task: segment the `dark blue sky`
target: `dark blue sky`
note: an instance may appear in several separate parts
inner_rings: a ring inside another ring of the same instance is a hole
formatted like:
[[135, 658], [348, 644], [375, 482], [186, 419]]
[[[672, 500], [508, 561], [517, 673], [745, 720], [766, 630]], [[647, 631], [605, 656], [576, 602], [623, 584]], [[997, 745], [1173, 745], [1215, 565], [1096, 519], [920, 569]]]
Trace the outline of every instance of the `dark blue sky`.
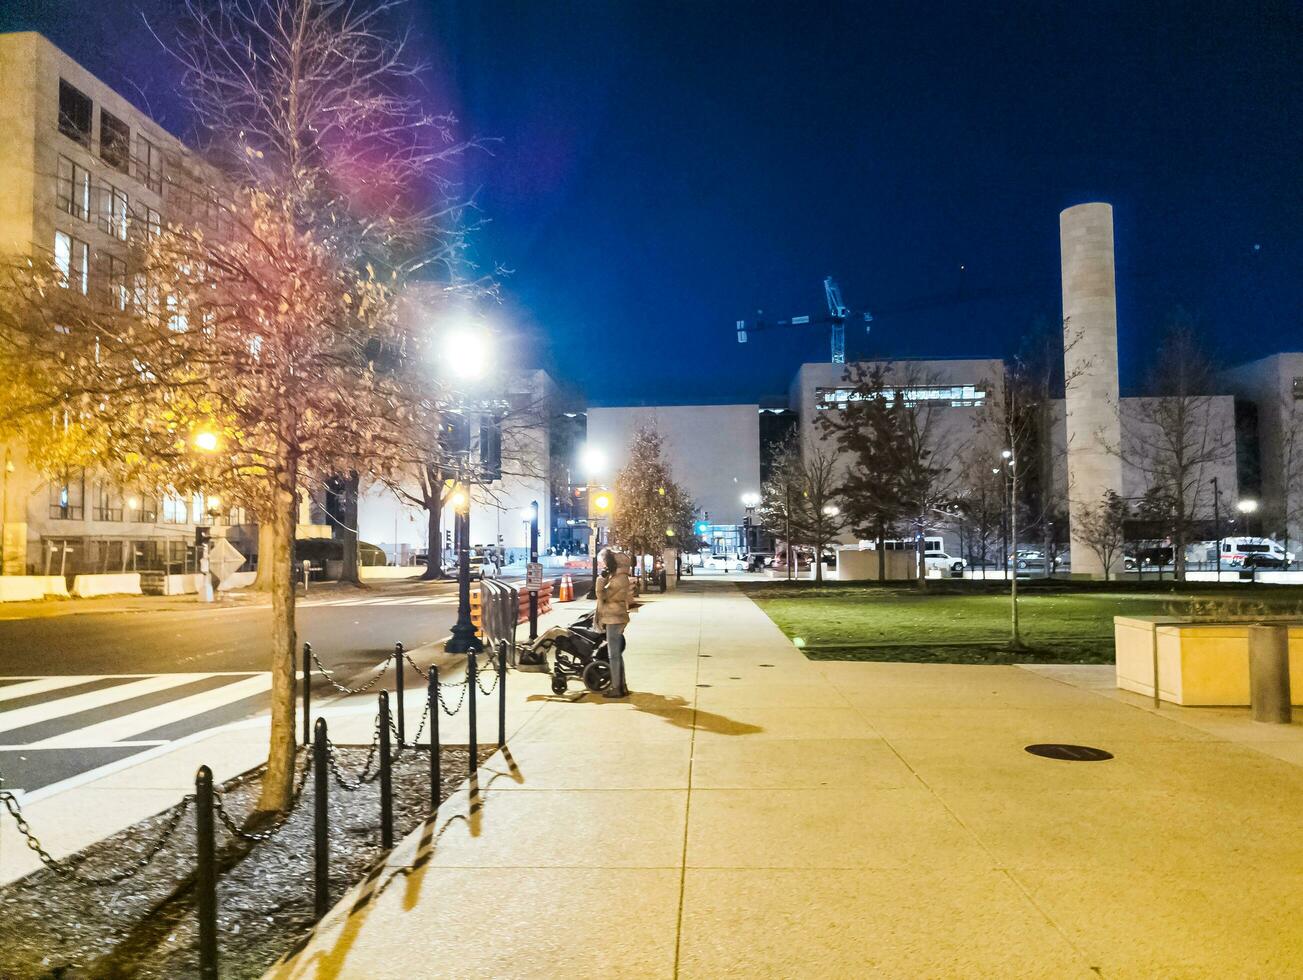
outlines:
[[[533, 356], [598, 403], [749, 400], [783, 392], [800, 361], [827, 358], [827, 333], [761, 334], [739, 347], [732, 324], [762, 307], [771, 316], [823, 311], [822, 277], [835, 274], [850, 306], [875, 312], [873, 334], [851, 333], [852, 353], [879, 355], [1010, 354], [1036, 316], [1059, 317], [1057, 215], [1069, 204], [1102, 199], [1115, 205], [1124, 383], [1138, 378], [1165, 318], [1179, 306], [1193, 314], [1228, 361], [1303, 347], [1303, 6], [1296, 2], [1046, 3], [559, 3], [460, 0], [413, 4], [419, 44], [432, 61], [431, 104], [456, 110], [466, 131], [503, 139], [493, 155], [473, 159], [465, 174], [492, 220], [477, 245], [483, 263], [507, 266], [503, 321], [521, 327]], [[142, 87], [166, 122], [185, 128], [167, 92], [166, 66], [140, 22], [141, 3], [9, 0], [0, 26], [38, 28], [116, 87]], [[166, 0], [144, 0], [145, 11], [165, 18]]]

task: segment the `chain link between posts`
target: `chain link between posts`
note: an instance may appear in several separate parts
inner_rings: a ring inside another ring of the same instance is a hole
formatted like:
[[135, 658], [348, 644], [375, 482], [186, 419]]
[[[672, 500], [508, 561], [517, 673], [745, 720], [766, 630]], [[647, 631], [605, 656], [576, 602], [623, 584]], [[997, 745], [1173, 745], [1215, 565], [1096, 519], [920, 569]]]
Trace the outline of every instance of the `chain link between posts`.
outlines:
[[386, 674], [393, 664], [394, 657], [386, 657], [379, 672], [366, 684], [357, 688], [350, 688], [335, 681], [331, 673], [322, 663], [314, 649], [311, 653], [312, 659], [318, 671], [328, 682], [334, 688], [341, 693], [349, 695], [355, 695], [365, 693], [373, 688]]
[[226, 810], [223, 795], [214, 789], [213, 796], [213, 808], [225, 828], [235, 838], [249, 842], [261, 842], [269, 840], [285, 826], [290, 816], [300, 801], [312, 766], [312, 756], [309, 752], [305, 756], [305, 764], [291, 795], [291, 801], [289, 807], [280, 817], [276, 825], [267, 831], [259, 832], [244, 831]]

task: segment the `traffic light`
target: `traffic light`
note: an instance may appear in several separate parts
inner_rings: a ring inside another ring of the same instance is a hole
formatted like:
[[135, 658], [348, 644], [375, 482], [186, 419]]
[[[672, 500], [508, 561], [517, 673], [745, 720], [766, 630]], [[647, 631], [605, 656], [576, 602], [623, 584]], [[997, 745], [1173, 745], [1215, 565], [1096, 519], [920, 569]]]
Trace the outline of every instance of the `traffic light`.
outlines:
[[452, 536], [452, 529], [445, 529], [445, 549], [451, 549], [453, 545]]
[[200, 550], [209, 543], [211, 536], [211, 529], [207, 526], [195, 526], [195, 547]]

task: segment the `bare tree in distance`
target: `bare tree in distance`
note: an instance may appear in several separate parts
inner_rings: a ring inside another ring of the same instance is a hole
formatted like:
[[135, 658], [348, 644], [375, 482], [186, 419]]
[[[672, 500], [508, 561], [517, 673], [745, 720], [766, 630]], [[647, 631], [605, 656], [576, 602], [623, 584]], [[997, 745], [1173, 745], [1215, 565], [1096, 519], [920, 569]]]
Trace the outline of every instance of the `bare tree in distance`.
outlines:
[[848, 517], [842, 510], [839, 466], [834, 455], [819, 446], [803, 454], [798, 440], [793, 436], [781, 449], [770, 480], [762, 488], [761, 519], [769, 531], [787, 541], [787, 561], [790, 567], [794, 558], [793, 544], [812, 548], [815, 581], [823, 582], [824, 551], [848, 527]]
[[1123, 430], [1122, 445], [1113, 450], [1145, 476], [1153, 501], [1162, 501], [1162, 507], [1149, 506], [1151, 516], [1159, 519], [1171, 538], [1176, 581], [1185, 580], [1185, 551], [1202, 503], [1211, 493], [1210, 479], [1217, 468], [1234, 460], [1233, 423], [1229, 429], [1217, 418], [1215, 368], [1190, 324], [1179, 319], [1170, 324], [1159, 343], [1149, 376], [1146, 396], [1133, 400], [1134, 410]]
[[1075, 517], [1078, 538], [1086, 544], [1100, 561], [1105, 571], [1105, 581], [1109, 580], [1110, 570], [1122, 554], [1125, 538], [1125, 522], [1131, 518], [1131, 509], [1127, 501], [1111, 489], [1104, 493], [1100, 500], [1079, 505]]

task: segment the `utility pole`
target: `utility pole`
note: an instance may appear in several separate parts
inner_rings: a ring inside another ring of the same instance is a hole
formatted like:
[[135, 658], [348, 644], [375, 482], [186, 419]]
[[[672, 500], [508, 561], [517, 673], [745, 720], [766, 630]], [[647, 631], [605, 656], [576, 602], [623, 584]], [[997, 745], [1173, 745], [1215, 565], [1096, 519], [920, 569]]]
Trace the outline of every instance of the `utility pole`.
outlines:
[[1222, 552], [1219, 505], [1219, 490], [1218, 479], [1215, 475], [1211, 480], [1214, 496], [1213, 506], [1214, 510], [1214, 529], [1216, 540], [1215, 544], [1216, 552], [1216, 580], [1220, 584], [1222, 561], [1221, 556]]

